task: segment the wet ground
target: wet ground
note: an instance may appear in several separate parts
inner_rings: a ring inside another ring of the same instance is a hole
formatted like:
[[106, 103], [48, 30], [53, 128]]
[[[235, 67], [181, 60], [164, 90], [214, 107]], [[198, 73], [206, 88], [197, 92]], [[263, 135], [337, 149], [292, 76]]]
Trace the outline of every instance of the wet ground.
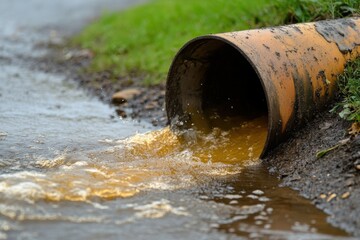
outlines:
[[82, 91], [59, 67], [58, 71], [46, 71], [41, 67], [36, 67], [38, 60], [48, 57], [48, 42], [61, 44], [63, 37], [76, 32], [103, 9], [118, 9], [127, 6], [135, 1], [91, 1], [87, 0], [46, 2], [38, 0], [24, 1], [4, 1], [0, 6], [0, 20], [5, 26], [0, 31], [0, 239], [146, 239], [235, 239], [244, 238], [259, 239], [263, 238], [282, 239], [331, 239], [348, 238], [346, 233], [326, 223], [326, 215], [291, 189], [278, 187], [279, 179], [268, 174], [266, 168], [257, 161], [231, 162], [196, 161], [193, 157], [200, 153], [187, 148], [165, 151], [163, 147], [169, 145], [175, 138], [165, 129], [141, 135], [155, 128], [145, 121], [122, 120], [116, 116], [115, 109]]
[[[303, 129], [297, 132], [285, 143], [279, 146], [266, 160], [271, 166], [271, 171], [280, 174], [283, 186], [288, 186], [298, 190], [304, 196], [309, 199], [318, 207], [331, 216], [327, 220], [334, 225], [345, 229], [358, 237], [360, 236], [360, 191], [359, 187], [360, 179], [360, 168], [356, 167], [360, 164], [360, 136], [355, 137], [348, 134], [348, 130], [351, 124], [341, 119], [334, 114], [328, 112], [329, 109], [322, 113], [318, 114], [314, 120], [306, 125]], [[316, 156], [318, 152], [335, 146], [337, 147], [320, 158]]]

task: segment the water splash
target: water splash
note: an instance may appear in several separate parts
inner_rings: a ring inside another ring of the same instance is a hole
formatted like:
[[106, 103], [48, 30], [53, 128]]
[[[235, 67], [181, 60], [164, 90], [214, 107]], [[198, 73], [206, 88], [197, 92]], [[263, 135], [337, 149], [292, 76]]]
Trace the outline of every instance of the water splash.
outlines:
[[[83, 153], [68, 153], [52, 159], [38, 159], [35, 163], [39, 171], [23, 171], [0, 175], [0, 197], [10, 200], [18, 199], [33, 203], [38, 200], [53, 201], [90, 201], [95, 198], [112, 199], [119, 197], [124, 198], [132, 197], [140, 192], [152, 189], [163, 190], [172, 190], [188, 188], [197, 184], [205, 183], [216, 177], [237, 174], [244, 167], [255, 163], [261, 152], [266, 138], [266, 119], [260, 118], [224, 132], [215, 127], [210, 134], [202, 134], [193, 130], [189, 130], [180, 134], [175, 134], [168, 128], [143, 134], [139, 134], [119, 141], [107, 141], [111, 146], [105, 150]], [[257, 134], [253, 134], [255, 130]]]

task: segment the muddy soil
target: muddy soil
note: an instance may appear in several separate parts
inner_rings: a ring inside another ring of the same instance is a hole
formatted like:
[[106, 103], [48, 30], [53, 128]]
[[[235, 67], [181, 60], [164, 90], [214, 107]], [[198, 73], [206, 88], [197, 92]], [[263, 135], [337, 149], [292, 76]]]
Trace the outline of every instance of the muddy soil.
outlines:
[[[355, 137], [348, 135], [347, 130], [350, 126], [349, 123], [326, 111], [319, 113], [314, 120], [310, 122], [301, 130], [297, 132], [286, 142], [279, 146], [264, 160], [269, 164], [269, 168], [271, 172], [279, 174], [283, 185], [288, 186], [299, 191], [300, 194], [313, 201], [315, 205], [331, 216], [327, 220], [334, 225], [339, 227], [357, 236], [360, 236], [360, 170], [358, 165], [360, 164], [360, 136]], [[329, 152], [320, 158], [316, 157], [317, 152], [336, 146], [340, 146]]]
[[[289, 140], [279, 146], [263, 160], [268, 164], [270, 172], [279, 176], [284, 186], [288, 186], [299, 191], [301, 195], [313, 201], [315, 205], [331, 216], [327, 220], [334, 225], [343, 229], [355, 236], [360, 236], [360, 170], [356, 168], [360, 163], [360, 137], [351, 137], [346, 134], [351, 123], [342, 120], [335, 114], [331, 114], [328, 109], [321, 113], [318, 113], [314, 120], [310, 122], [303, 128], [291, 136]], [[140, 84], [141, 80], [131, 76], [123, 77], [115, 76], [110, 70], [99, 73], [87, 73], [84, 69], [91, 63], [92, 53], [81, 50], [67, 49], [66, 47], [50, 44], [54, 51], [48, 56], [38, 59], [34, 67], [45, 71], [66, 73], [76, 80], [79, 88], [85, 89], [91, 94], [111, 105], [111, 95], [120, 90], [134, 87], [140, 90], [140, 94], [127, 103], [117, 106], [117, 117], [132, 118], [141, 121], [147, 121], [156, 126], [165, 126], [167, 122], [164, 103], [165, 85], [158, 85], [145, 87]], [[316, 157], [317, 152], [340, 144], [341, 145], [320, 158]]]

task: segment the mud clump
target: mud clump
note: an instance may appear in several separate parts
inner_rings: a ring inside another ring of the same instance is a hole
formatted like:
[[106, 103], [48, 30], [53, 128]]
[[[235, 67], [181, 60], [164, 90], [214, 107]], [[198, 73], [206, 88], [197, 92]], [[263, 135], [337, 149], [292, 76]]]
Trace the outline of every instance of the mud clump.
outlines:
[[120, 91], [117, 92], [112, 95], [112, 103], [115, 104], [120, 105], [127, 102], [132, 100], [135, 97], [140, 94], [140, 90], [136, 88], [131, 88], [127, 89]]

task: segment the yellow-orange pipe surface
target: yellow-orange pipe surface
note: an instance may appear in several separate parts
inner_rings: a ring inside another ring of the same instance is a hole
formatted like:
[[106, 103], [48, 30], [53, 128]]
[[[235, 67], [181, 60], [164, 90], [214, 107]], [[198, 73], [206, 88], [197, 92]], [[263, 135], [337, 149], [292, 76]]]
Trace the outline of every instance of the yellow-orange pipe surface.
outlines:
[[[346, 62], [360, 56], [360, 18], [347, 18], [341, 19], [276, 27], [210, 35], [196, 38], [187, 43], [176, 56], [169, 71], [166, 94], [166, 108], [168, 117], [173, 124], [180, 121], [185, 126], [190, 126], [204, 112], [204, 96], [205, 92], [215, 93], [206, 88], [208, 78], [216, 75], [219, 82], [224, 80], [224, 84], [238, 88], [240, 94], [244, 95], [256, 88], [251, 81], [258, 81], [262, 89], [266, 103], [266, 113], [268, 117], [268, 135], [262, 155], [282, 141], [294, 129], [311, 118], [315, 112], [321, 110], [332, 98], [336, 89], [336, 77], [343, 72]], [[221, 91], [233, 91], [232, 87], [223, 87], [219, 84], [211, 83]], [[247, 78], [253, 74], [256, 79], [248, 80]], [[234, 57], [237, 53], [240, 57]]]

